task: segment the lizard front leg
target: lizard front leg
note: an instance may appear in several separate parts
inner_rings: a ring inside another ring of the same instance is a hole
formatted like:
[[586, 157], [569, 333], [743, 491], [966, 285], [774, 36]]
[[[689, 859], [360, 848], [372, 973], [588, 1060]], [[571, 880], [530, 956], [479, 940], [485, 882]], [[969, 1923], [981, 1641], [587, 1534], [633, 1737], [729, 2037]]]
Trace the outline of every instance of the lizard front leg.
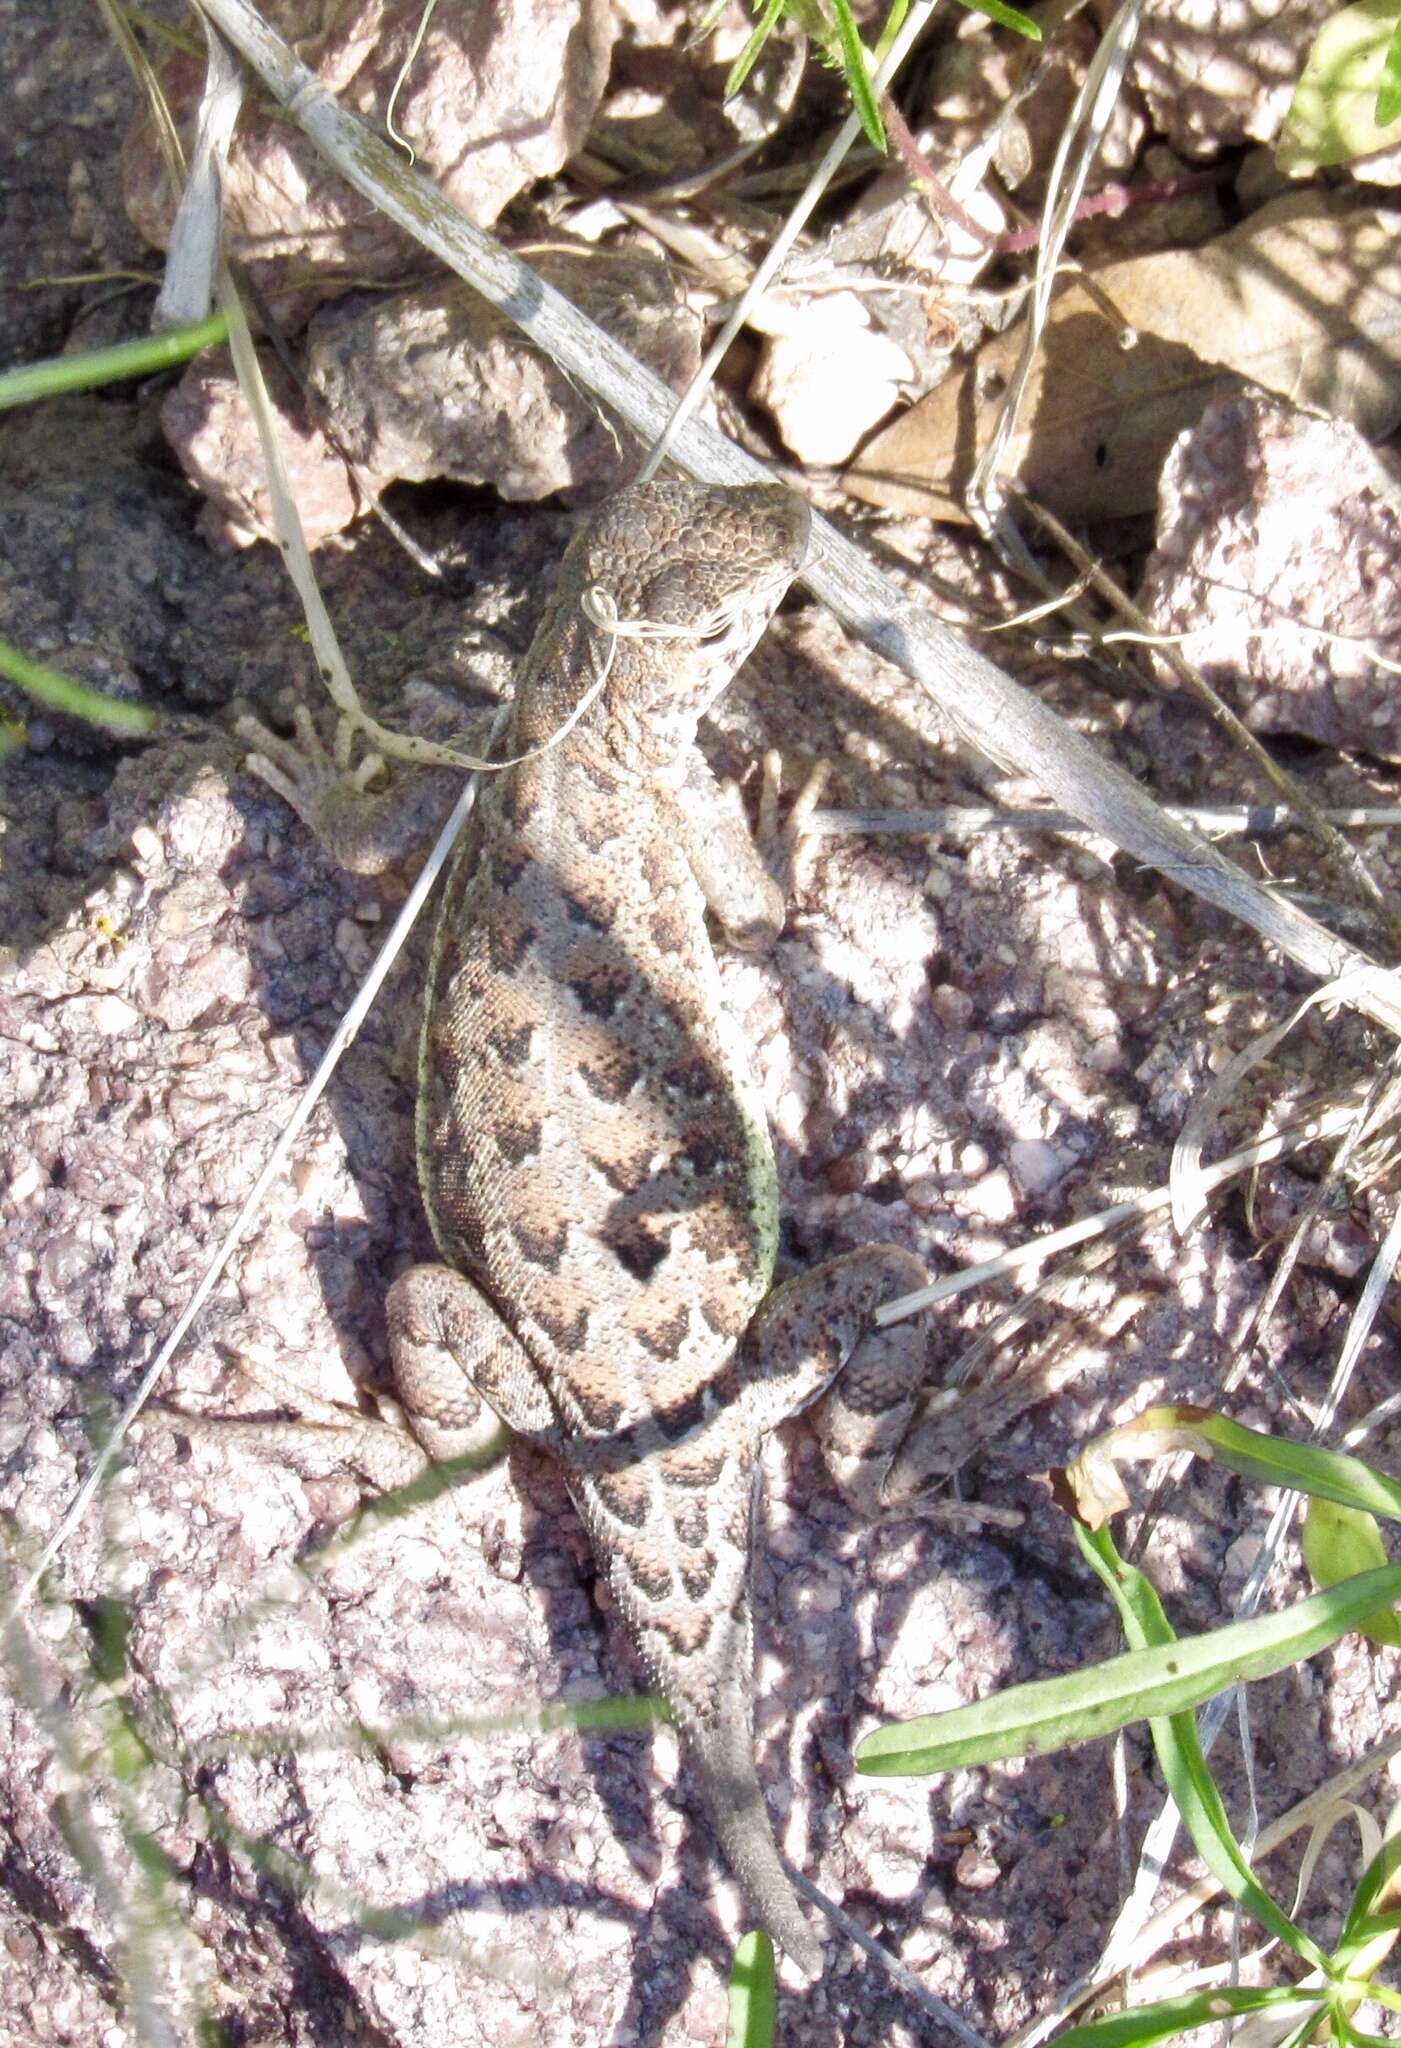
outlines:
[[[370, 750], [355, 762], [356, 727], [345, 717], [338, 720], [331, 748], [326, 747], [306, 706], [298, 706], [293, 715], [295, 737], [288, 741], [251, 716], [239, 717], [233, 729], [255, 750], [246, 758], [249, 769], [291, 807], [336, 864], [351, 873], [373, 877], [393, 870], [410, 872], [427, 852], [451, 808], [463, 780], [458, 771], [436, 767], [398, 767], [384, 787], [370, 788], [387, 773], [382, 756]], [[493, 713], [459, 714], [447, 737], [465, 753], [477, 758], [489, 740]]]
[[826, 765], [815, 768], [790, 806], [782, 827], [778, 822], [779, 771], [777, 754], [765, 756], [758, 834], [750, 830], [736, 786], [720, 784], [698, 752], [694, 750], [678, 793], [676, 824], [690, 865], [710, 910], [730, 943], [748, 951], [768, 947], [782, 929], [791, 882], [794, 851], [827, 778]]

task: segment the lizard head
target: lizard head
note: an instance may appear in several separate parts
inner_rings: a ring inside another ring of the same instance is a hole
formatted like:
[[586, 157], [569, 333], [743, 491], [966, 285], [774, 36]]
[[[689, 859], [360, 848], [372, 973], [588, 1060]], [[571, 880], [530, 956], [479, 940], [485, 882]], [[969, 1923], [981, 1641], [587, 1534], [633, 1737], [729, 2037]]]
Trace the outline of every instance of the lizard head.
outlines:
[[[590, 721], [631, 764], [653, 773], [676, 761], [693, 740], [697, 723], [732, 679], [761, 634], [808, 552], [810, 519], [805, 501], [779, 484], [726, 488], [660, 480], [619, 491], [581, 530], [564, 558], [561, 596], [574, 604], [592, 594], [586, 609], [593, 621], [594, 662], [609, 665], [596, 716]], [[615, 612], [619, 631], [597, 621], [600, 594], [605, 621]]]

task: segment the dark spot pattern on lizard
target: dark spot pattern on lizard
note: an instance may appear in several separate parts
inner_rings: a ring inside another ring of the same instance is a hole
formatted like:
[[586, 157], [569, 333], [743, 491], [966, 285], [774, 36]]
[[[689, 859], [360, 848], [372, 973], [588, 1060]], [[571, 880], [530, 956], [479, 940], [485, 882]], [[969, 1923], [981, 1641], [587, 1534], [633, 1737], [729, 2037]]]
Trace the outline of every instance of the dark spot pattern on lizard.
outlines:
[[492, 1027], [487, 1033], [486, 1044], [493, 1057], [504, 1066], [511, 1069], [523, 1069], [529, 1065], [535, 1026], [532, 1020], [515, 1025], [504, 1024]]
[[[723, 1445], [702, 1436], [687, 1444], [674, 1447], [667, 1455], [666, 1470], [669, 1482], [678, 1488], [702, 1490], [715, 1486], [722, 1476], [727, 1460], [727, 1454]], [[676, 1512], [679, 1517], [689, 1513], [690, 1502], [683, 1500], [677, 1503]]]
[[565, 986], [585, 1016], [605, 1022], [613, 1017], [627, 997], [638, 988], [638, 978], [628, 967], [607, 959], [591, 961], [586, 955], [573, 963]]
[[659, 1603], [667, 1599], [674, 1589], [674, 1576], [669, 1559], [653, 1544], [645, 1540], [631, 1540], [620, 1536], [618, 1547], [620, 1556], [626, 1560], [629, 1575], [636, 1588], [649, 1600]]
[[[583, 1515], [621, 1617], [673, 1711], [694, 1785], [760, 1920], [810, 1978], [823, 1954], [779, 1858], [755, 1770], [748, 1574], [756, 1454], [764, 1433], [823, 1391], [824, 1376], [860, 1344], [878, 1301], [918, 1284], [909, 1254], [876, 1246], [837, 1262], [841, 1273], [803, 1293], [800, 1276], [768, 1300], [777, 1245], [777, 1176], [759, 1092], [722, 992], [706, 919], [736, 934], [773, 935], [781, 895], [694, 745], [697, 726], [760, 636], [807, 549], [807, 508], [778, 485], [721, 490], [665, 481], [626, 489], [583, 523], [566, 552], [496, 749], [516, 764], [485, 780], [444, 890], [427, 991], [417, 1122], [419, 1181], [442, 1264], [401, 1275], [388, 1305], [396, 1373], [411, 1417], [454, 1416], [468, 1380], [510, 1426], [553, 1450]], [[672, 628], [664, 642], [595, 628], [581, 599], [602, 584], [624, 621]], [[889, 1332], [861, 1383], [867, 1395], [890, 1370]]]
[[[578, 1309], [570, 1313], [556, 1311], [543, 1301], [533, 1305], [532, 1318], [554, 1349], [563, 1356], [581, 1356], [586, 1350], [588, 1334], [588, 1315], [586, 1310]], [[597, 1426], [612, 1428], [621, 1416], [621, 1406], [615, 1403], [610, 1409], [611, 1420], [606, 1417]]]
[[717, 1560], [713, 1551], [698, 1553], [688, 1553], [679, 1559], [679, 1569], [682, 1585], [688, 1597], [693, 1600], [700, 1600], [709, 1592], [715, 1581], [717, 1570]]
[[692, 1312], [685, 1307], [671, 1312], [659, 1305], [654, 1313], [639, 1320], [637, 1333], [639, 1342], [655, 1361], [665, 1364], [674, 1359], [689, 1333]]
[[614, 917], [614, 907], [605, 900], [600, 900], [565, 891], [560, 899], [570, 924], [600, 934], [609, 933]]
[[604, 1241], [627, 1271], [636, 1279], [644, 1282], [650, 1278], [665, 1259], [669, 1248], [667, 1238], [650, 1231], [640, 1222], [624, 1225], [605, 1235]]
[[503, 898], [495, 906], [484, 927], [492, 974], [505, 977], [516, 972], [534, 948], [538, 935], [536, 926], [514, 902]]
[[520, 1167], [542, 1155], [544, 1147], [544, 1132], [542, 1123], [538, 1119], [507, 1123], [503, 1115], [495, 1120], [486, 1136], [489, 1143], [503, 1162], [512, 1167]]
[[610, 1515], [621, 1524], [636, 1530], [644, 1525], [651, 1508], [651, 1488], [641, 1472], [634, 1468], [630, 1470], [596, 1474], [592, 1481], [597, 1496]]
[[713, 1069], [702, 1055], [687, 1052], [669, 1064], [659, 1077], [661, 1087], [671, 1099], [694, 1104], [705, 1104], [713, 1098], [716, 1086], [716, 1077]]
[[638, 1087], [643, 1078], [643, 1069], [639, 1058], [626, 1052], [610, 1052], [579, 1063], [578, 1075], [588, 1092], [600, 1102], [615, 1105], [625, 1102]]
[[560, 1269], [567, 1242], [567, 1225], [561, 1222], [552, 1227], [535, 1225], [520, 1216], [506, 1218], [506, 1225], [523, 1257], [546, 1272], [557, 1273]]

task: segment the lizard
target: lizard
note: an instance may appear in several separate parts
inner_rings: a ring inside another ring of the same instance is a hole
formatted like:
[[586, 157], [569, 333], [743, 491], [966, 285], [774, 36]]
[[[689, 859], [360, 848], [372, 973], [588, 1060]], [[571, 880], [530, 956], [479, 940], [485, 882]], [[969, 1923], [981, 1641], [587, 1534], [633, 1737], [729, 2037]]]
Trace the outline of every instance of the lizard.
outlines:
[[[738, 944], [771, 943], [786, 915], [783, 891], [750, 835], [735, 793], [720, 787], [696, 745], [696, 727], [760, 638], [810, 546], [806, 503], [780, 484], [725, 489], [666, 481], [626, 487], [585, 520], [564, 552], [555, 587], [520, 672], [499, 754], [515, 764], [487, 777], [449, 869], [432, 945], [420, 1043], [416, 1136], [419, 1184], [439, 1259], [398, 1277], [385, 1305], [394, 1378], [421, 1456], [459, 1455], [488, 1411], [559, 1461], [613, 1599], [678, 1727], [683, 1759], [715, 1835], [758, 1920], [809, 1981], [825, 1957], [779, 1855], [754, 1763], [749, 1579], [759, 1451], [766, 1432], [815, 1402], [829, 1463], [865, 1506], [884, 1498], [924, 1373], [922, 1342], [910, 1323], [874, 1330], [873, 1310], [926, 1281], [922, 1262], [901, 1247], [872, 1244], [773, 1285], [778, 1242], [778, 1171], [762, 1103], [723, 993], [706, 913]], [[391, 810], [326, 754], [304, 714], [296, 745], [243, 721], [262, 749], [249, 762], [347, 865], [373, 873], [400, 850]], [[616, 609], [617, 630], [590, 599], [601, 588]]]

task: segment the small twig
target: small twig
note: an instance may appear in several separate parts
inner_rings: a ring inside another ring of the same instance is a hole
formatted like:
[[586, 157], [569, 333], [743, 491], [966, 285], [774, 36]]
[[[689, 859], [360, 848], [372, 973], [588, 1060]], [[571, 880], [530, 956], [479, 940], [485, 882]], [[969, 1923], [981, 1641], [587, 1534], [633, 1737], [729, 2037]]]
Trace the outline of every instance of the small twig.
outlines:
[[[1068, 811], [1031, 807], [1000, 809], [994, 806], [952, 805], [908, 810], [870, 809], [824, 809], [814, 812], [805, 830], [815, 837], [895, 835], [963, 838], [986, 833], [1049, 832], [1064, 836], [1099, 837]], [[1291, 805], [1238, 805], [1168, 805], [1167, 813], [1209, 836], [1272, 837], [1303, 828], [1303, 821]], [[1356, 830], [1386, 829], [1401, 826], [1401, 806], [1362, 806], [1325, 809], [1321, 814], [1333, 827]]]

